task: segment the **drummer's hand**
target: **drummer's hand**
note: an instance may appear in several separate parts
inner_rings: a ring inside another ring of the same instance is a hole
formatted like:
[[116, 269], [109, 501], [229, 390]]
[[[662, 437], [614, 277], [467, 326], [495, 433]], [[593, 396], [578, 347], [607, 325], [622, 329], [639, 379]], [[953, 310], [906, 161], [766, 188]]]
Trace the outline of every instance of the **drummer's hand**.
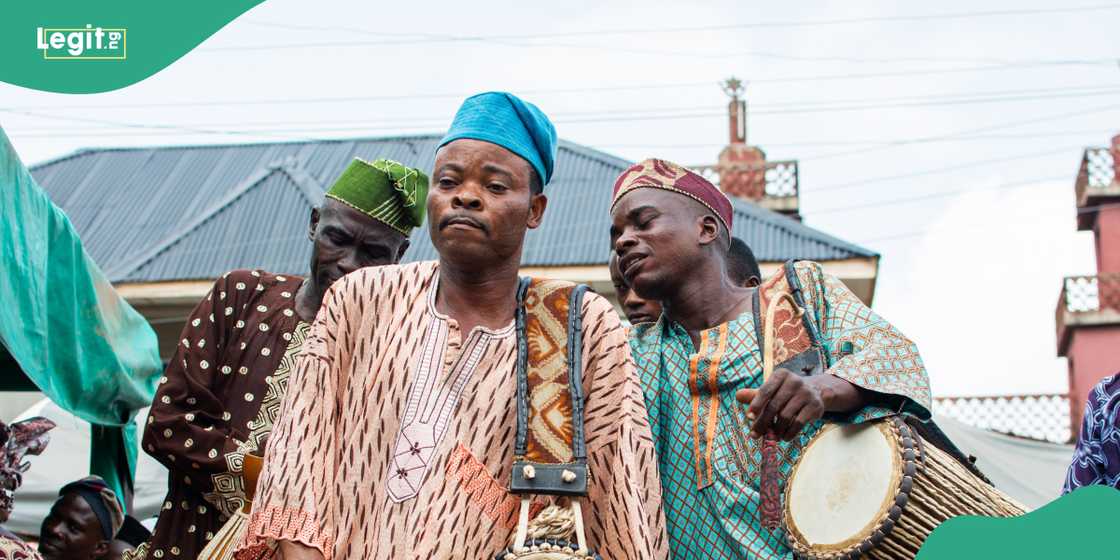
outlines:
[[748, 418], [753, 420], [751, 437], [762, 437], [768, 433], [781, 440], [793, 440], [806, 425], [821, 418], [828, 411], [845, 411], [854, 409], [861, 395], [854, 385], [833, 375], [827, 374], [804, 377], [797, 375], [786, 369], [778, 368], [759, 389], [740, 389], [735, 396], [740, 403], [749, 404]]

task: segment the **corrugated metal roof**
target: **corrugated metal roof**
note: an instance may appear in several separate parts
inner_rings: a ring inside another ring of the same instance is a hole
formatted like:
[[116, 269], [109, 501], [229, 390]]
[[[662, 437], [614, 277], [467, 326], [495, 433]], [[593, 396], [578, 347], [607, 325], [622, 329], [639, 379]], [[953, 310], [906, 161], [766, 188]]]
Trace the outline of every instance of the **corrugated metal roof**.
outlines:
[[[85, 150], [32, 167], [34, 177], [71, 219], [91, 255], [114, 283], [213, 278], [233, 268], [259, 267], [278, 272], [305, 273], [311, 252], [304, 228], [311, 209], [325, 189], [353, 157], [391, 159], [430, 170], [440, 137], [436, 135], [408, 136], [274, 143]], [[523, 255], [523, 266], [603, 265], [608, 253], [608, 208], [613, 180], [631, 162], [561, 140], [546, 218], [541, 228], [529, 231]], [[734, 233], [749, 243], [761, 261], [779, 261], [794, 257], [825, 261], [877, 255], [873, 252], [746, 202], [735, 201]], [[415, 231], [406, 261], [436, 258], [425, 227]]]

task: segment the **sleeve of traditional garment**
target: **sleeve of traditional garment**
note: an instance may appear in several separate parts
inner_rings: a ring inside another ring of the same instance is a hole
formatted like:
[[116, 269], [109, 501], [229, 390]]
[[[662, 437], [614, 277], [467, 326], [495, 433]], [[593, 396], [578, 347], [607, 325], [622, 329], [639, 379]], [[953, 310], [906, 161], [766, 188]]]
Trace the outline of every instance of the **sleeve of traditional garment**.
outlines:
[[929, 418], [932, 403], [927, 373], [915, 343], [858, 299], [839, 279], [825, 274], [818, 263], [801, 262], [796, 264], [807, 304], [815, 311], [815, 318], [831, 363], [829, 373], [871, 392], [874, 397], [868, 406], [839, 418], [851, 422], [864, 421], [880, 417], [892, 412], [907, 411], [924, 420]]
[[222, 366], [219, 362], [220, 352], [228, 342], [231, 325], [227, 325], [228, 319], [215, 302], [228, 296], [233, 299], [235, 290], [229, 289], [234, 283], [243, 281], [240, 272], [232, 272], [217, 281], [208, 295], [198, 305], [187, 320], [175, 352], [159, 382], [143, 438], [143, 448], [176, 475], [189, 477], [189, 483], [205, 495], [212, 490], [211, 475], [234, 470], [240, 473], [240, 460], [228, 465], [227, 457], [236, 452], [245, 435], [229, 425], [230, 414], [223, 409], [223, 402], [212, 389], [212, 382]]
[[236, 558], [264, 558], [269, 550], [274, 549], [278, 540], [296, 542], [318, 549], [327, 560], [332, 558], [336, 529], [333, 502], [338, 496], [335, 480], [335, 459], [338, 455], [337, 440], [340, 405], [338, 387], [344, 385], [339, 348], [346, 345], [348, 335], [343, 323], [346, 312], [343, 294], [354, 289], [353, 274], [336, 282], [328, 293], [298, 357], [281, 406], [281, 410], [270, 436], [246, 534], [239, 546]]
[[631, 358], [627, 336], [612, 306], [600, 296], [588, 294], [584, 307], [583, 355], [589, 388], [586, 397], [586, 434], [590, 475], [589, 496], [584, 511], [586, 532], [590, 545], [606, 559], [668, 559], [668, 547], [654, 445], [647, 419], [644, 400]]
[[1102, 464], [1102, 422], [1099, 422], [1098, 399], [1103, 383], [1095, 387], [1090, 393], [1085, 406], [1081, 428], [1062, 490], [1063, 494], [1071, 492], [1080, 487], [1099, 483], [1104, 477], [1106, 465]]

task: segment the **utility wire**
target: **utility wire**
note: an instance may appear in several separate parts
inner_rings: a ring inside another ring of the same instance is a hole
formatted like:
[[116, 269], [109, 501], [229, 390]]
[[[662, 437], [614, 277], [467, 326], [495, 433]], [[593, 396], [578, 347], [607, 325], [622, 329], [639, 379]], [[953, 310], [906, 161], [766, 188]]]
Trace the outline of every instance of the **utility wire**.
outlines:
[[874, 23], [958, 20], [991, 17], [1042, 15], [1050, 15], [1064, 13], [1085, 13], [1120, 9], [1120, 4], [1101, 4], [1075, 7], [1036, 9], [994, 10], [933, 14], [864, 17], [817, 20], [755, 22], [731, 24], [661, 28], [605, 29], [544, 33], [492, 35], [459, 35], [407, 34], [410, 38], [400, 38], [401, 33], [394, 33], [395, 39], [376, 41], [348, 41], [312, 44], [292, 44], [256, 45], [227, 48], [234, 50], [291, 48], [306, 48], [310, 46], [344, 46], [356, 44], [378, 45], [429, 44], [440, 42], [458, 43], [463, 42], [552, 39], [557, 38], [618, 36], [745, 30], [797, 28]]

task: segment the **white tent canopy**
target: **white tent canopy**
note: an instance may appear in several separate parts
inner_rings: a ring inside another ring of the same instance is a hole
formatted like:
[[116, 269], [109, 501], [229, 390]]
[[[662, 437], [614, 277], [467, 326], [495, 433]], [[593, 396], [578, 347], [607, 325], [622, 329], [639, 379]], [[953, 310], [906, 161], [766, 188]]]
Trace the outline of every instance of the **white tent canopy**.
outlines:
[[1072, 459], [1073, 446], [1026, 439], [1002, 434], [966, 425], [948, 417], [938, 417], [936, 422], [955, 444], [964, 452], [977, 458], [977, 466], [992, 482], [995, 486], [1033, 510], [1059, 497], [1066, 473]]
[[[60, 488], [67, 483], [89, 475], [89, 466], [91, 430], [90, 424], [62, 409], [48, 399], [44, 398], [18, 416], [16, 420], [42, 415], [58, 425], [50, 433], [51, 440], [42, 455], [27, 458], [32, 467], [24, 475], [23, 484], [15, 493], [13, 512], [5, 527], [14, 532], [26, 535], [38, 535], [42, 520], [47, 516]], [[168, 480], [167, 471], [163, 466], [141, 450], [138, 455], [133, 504], [133, 515], [142, 521], [157, 514], [165, 498]], [[137, 415], [137, 424], [142, 434], [141, 422], [146, 422], [148, 409], [144, 408]]]

